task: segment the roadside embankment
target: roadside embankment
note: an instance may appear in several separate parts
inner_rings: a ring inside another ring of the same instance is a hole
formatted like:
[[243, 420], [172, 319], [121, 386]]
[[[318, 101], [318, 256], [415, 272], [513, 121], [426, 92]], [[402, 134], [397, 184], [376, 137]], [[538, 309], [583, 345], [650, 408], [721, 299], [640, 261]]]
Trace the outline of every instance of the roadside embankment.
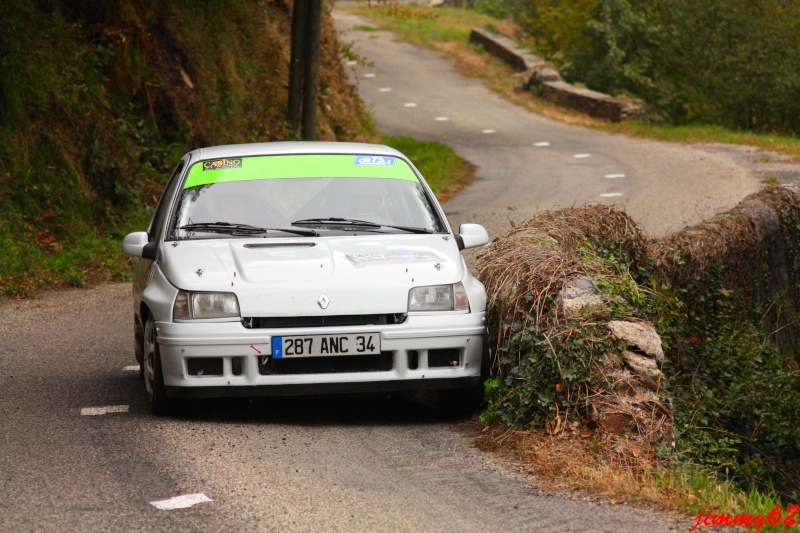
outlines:
[[[23, 0], [0, 8], [0, 124], [0, 242], [6, 254], [0, 265], [0, 296], [26, 295], [38, 288], [59, 285], [79, 285], [105, 279], [122, 279], [128, 263], [118, 252], [120, 240], [126, 231], [145, 227], [171, 169], [183, 153], [200, 146], [292, 139], [286, 108], [290, 50], [291, 2], [223, 0], [211, 7], [187, 0], [102, 2], [38, 2]], [[340, 57], [343, 51], [327, 11], [322, 24], [318, 126], [320, 140], [375, 140], [378, 135], [360, 99], [350, 84]]]
[[672, 464], [699, 464], [747, 488], [755, 485], [793, 498], [800, 490], [800, 373], [798, 369], [798, 313], [800, 306], [800, 194], [789, 187], [766, 187], [727, 212], [661, 240], [648, 239], [628, 216], [610, 206], [590, 205], [545, 212], [516, 227], [494, 243], [478, 258], [477, 269], [490, 295], [489, 315], [494, 337], [496, 377], [486, 384], [490, 405], [483, 419], [523, 429], [541, 426], [552, 434], [572, 434], [579, 440], [593, 434], [598, 440], [597, 455], [639, 474]]

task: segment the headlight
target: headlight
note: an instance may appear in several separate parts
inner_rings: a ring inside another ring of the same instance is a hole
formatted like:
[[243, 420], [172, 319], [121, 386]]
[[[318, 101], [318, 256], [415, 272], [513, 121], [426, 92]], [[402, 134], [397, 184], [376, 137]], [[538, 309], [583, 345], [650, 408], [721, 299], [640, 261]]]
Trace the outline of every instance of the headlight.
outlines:
[[453, 285], [443, 285], [419, 287], [412, 288], [409, 292], [408, 303], [408, 311], [460, 311], [469, 310], [469, 304], [467, 294], [463, 284], [459, 282]]
[[235, 317], [239, 317], [239, 310], [238, 301], [234, 293], [195, 292], [179, 291], [174, 304], [173, 311], [173, 318], [182, 320], [197, 319], [205, 319]]

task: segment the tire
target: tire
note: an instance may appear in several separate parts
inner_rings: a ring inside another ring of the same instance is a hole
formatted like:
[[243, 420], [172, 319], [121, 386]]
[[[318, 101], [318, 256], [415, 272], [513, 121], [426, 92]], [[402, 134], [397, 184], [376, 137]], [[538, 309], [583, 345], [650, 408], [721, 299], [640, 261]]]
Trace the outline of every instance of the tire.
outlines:
[[135, 358], [139, 366], [139, 376], [140, 380], [144, 380], [144, 365], [143, 361], [144, 343], [144, 336], [143, 329], [141, 322], [134, 313], [134, 338]]
[[485, 402], [485, 396], [483, 383], [490, 377], [491, 355], [489, 344], [488, 330], [483, 335], [483, 343], [481, 363], [481, 384], [476, 386], [460, 389], [444, 389], [438, 391], [438, 401], [440, 408], [445, 415], [460, 418], [467, 417], [472, 415], [482, 408]]
[[156, 340], [156, 329], [152, 317], [148, 317], [144, 330], [143, 357], [143, 363], [141, 367], [144, 380], [145, 389], [152, 414], [158, 416], [168, 415], [172, 406], [165, 394], [163, 375], [161, 365], [159, 349]]

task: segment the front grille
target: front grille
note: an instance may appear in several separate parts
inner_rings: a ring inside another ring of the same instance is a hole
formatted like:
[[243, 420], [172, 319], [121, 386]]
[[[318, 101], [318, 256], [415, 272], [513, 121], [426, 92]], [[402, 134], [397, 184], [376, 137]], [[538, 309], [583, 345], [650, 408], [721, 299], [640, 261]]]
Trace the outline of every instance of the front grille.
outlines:
[[275, 359], [270, 357], [265, 364], [259, 363], [258, 369], [261, 375], [321, 374], [356, 372], [369, 372], [390, 371], [393, 367], [393, 352], [385, 351], [377, 355], [341, 356], [290, 358]]
[[378, 325], [394, 325], [404, 323], [407, 318], [406, 313], [395, 313], [393, 314], [350, 315], [316, 316], [276, 317], [245, 317], [242, 322], [245, 328], [252, 329], [285, 328], [347, 326]]

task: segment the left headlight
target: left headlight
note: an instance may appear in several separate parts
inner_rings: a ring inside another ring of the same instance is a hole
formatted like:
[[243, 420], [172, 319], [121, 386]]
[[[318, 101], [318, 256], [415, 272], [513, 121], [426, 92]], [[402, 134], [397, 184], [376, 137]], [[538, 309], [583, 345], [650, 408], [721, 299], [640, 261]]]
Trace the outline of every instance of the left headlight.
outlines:
[[240, 315], [237, 297], [234, 293], [202, 292], [190, 292], [180, 290], [176, 298], [173, 309], [173, 318], [182, 320], [239, 317]]
[[461, 282], [451, 285], [442, 285], [418, 287], [413, 288], [409, 291], [408, 302], [408, 312], [421, 311], [460, 311], [469, 310], [469, 303], [466, 291], [462, 283]]

